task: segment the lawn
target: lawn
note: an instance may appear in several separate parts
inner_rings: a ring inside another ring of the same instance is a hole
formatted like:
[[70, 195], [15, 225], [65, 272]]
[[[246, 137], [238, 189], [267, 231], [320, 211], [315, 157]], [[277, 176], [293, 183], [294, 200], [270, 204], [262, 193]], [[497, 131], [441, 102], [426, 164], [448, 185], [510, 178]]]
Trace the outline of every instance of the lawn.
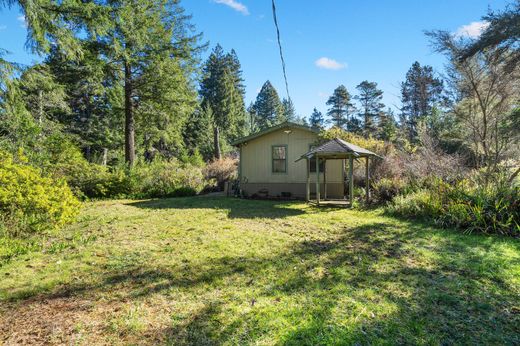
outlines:
[[260, 345], [393, 344], [520, 344], [520, 243], [518, 239], [464, 235], [455, 231], [439, 230], [428, 224], [392, 218], [377, 210], [318, 209], [299, 202], [254, 201], [211, 197], [194, 197], [144, 201], [105, 201], [86, 204], [78, 222], [47, 241], [43, 250], [19, 256], [0, 266], [0, 344], [40, 343], [61, 344], [169, 344], [173, 345], [250, 344]]

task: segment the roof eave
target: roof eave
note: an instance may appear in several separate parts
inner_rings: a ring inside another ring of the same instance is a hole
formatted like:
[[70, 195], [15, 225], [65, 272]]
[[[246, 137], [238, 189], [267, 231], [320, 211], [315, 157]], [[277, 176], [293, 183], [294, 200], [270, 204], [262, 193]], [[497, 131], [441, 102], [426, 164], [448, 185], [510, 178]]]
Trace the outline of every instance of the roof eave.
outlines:
[[286, 122], [270, 127], [258, 132], [242, 138], [236, 140], [230, 143], [233, 146], [238, 146], [249, 141], [275, 131], [286, 128], [295, 129], [299, 129], [304, 130], [315, 133], [319, 133], [319, 129], [314, 128], [303, 125], [290, 122]]

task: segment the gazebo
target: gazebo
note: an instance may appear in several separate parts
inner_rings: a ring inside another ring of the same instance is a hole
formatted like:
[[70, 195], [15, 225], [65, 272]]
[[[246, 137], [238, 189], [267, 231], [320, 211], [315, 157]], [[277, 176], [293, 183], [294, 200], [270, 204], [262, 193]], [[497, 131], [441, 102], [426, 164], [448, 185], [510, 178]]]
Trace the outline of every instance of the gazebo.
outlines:
[[[353, 181], [354, 159], [365, 158], [365, 173], [366, 195], [367, 203], [370, 199], [369, 184], [370, 177], [369, 166], [369, 159], [375, 157], [381, 158], [380, 156], [368, 150], [338, 138], [335, 138], [312, 149], [297, 160], [306, 159], [307, 163], [306, 197], [306, 201], [310, 202], [310, 160], [315, 157], [316, 165], [316, 203], [320, 206], [320, 161], [333, 160], [342, 159], [342, 169], [345, 173], [345, 165], [347, 158], [349, 162], [348, 178], [349, 188], [349, 206], [353, 206], [353, 190], [354, 186]], [[326, 174], [324, 174], [324, 195], [323, 201], [327, 201], [327, 187]], [[347, 201], [345, 195], [343, 201]], [[337, 203], [341, 201], [329, 201]], [[343, 184], [345, 183], [345, 179], [343, 179]]]

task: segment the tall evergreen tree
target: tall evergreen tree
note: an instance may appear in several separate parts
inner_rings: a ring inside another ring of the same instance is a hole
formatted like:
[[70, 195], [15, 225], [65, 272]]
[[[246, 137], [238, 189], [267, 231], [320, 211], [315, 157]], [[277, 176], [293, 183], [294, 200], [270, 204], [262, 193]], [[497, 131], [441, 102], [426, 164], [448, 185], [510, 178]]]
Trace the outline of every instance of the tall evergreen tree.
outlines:
[[269, 81], [266, 81], [257, 96], [254, 106], [255, 111], [257, 115], [257, 121], [259, 129], [263, 129], [274, 125], [283, 122], [284, 116], [284, 108], [276, 90]]
[[348, 130], [352, 130], [354, 125], [354, 105], [352, 102], [352, 97], [344, 85], [340, 85], [334, 90], [333, 94], [326, 103], [330, 107], [327, 114], [331, 119], [330, 120], [334, 125], [340, 128], [347, 128]]
[[309, 118], [309, 125], [313, 128], [319, 129], [323, 129], [325, 120], [322, 113], [315, 108], [314, 108], [312, 113]]
[[396, 140], [397, 134], [397, 125], [395, 119], [394, 113], [389, 107], [386, 111], [382, 111], [379, 116], [380, 120], [378, 125], [377, 134], [377, 138], [386, 141], [390, 141], [392, 142]]
[[246, 126], [246, 134], [249, 133], [254, 133], [254, 132], [258, 131], [258, 116], [253, 102], [251, 102], [247, 109]]
[[152, 146], [161, 151], [171, 151], [170, 145], [179, 146], [182, 142], [181, 130], [185, 121], [196, 105], [196, 96], [192, 86], [193, 69], [196, 62], [194, 58], [200, 35], [193, 34], [193, 28], [189, 22], [190, 17], [185, 15], [177, 0], [114, 0], [105, 5], [112, 25], [100, 35], [90, 31], [89, 39], [97, 44], [103, 57], [112, 68], [117, 80], [123, 85], [125, 142], [125, 159], [130, 165], [134, 164], [136, 152], [136, 127], [139, 131], [140, 137], [146, 150], [151, 150]]
[[377, 128], [380, 120], [379, 117], [385, 106], [382, 102], [383, 95], [383, 91], [377, 88], [377, 83], [373, 82], [369, 82], [365, 80], [356, 87], [360, 93], [355, 98], [358, 100], [361, 106], [359, 115], [363, 120], [363, 133], [365, 137], [372, 135], [376, 136]]
[[293, 122], [297, 119], [296, 111], [293, 104], [291, 100], [285, 98], [282, 100], [283, 110], [283, 121], [289, 121]]
[[431, 114], [434, 105], [443, 101], [443, 84], [442, 79], [435, 77], [432, 66], [421, 66], [419, 62], [415, 62], [406, 74], [406, 80], [401, 85], [401, 99], [402, 105], [400, 119], [401, 117], [401, 126], [405, 129], [410, 141], [415, 142], [417, 138], [417, 125], [420, 120]]
[[205, 160], [210, 160], [214, 154], [212, 132], [208, 130], [211, 129], [211, 124], [213, 117], [211, 113], [211, 108], [204, 107], [204, 105], [201, 105], [191, 114], [189, 119], [186, 123], [184, 131], [183, 130], [185, 144], [189, 154], [194, 154], [197, 149]]
[[109, 19], [107, 8], [103, 2], [91, 1], [87, 2], [79, 1], [37, 0], [28, 1], [20, 0], [0, 0], [0, 7], [9, 7], [16, 3], [19, 5], [27, 28], [27, 40], [26, 44], [33, 52], [42, 53], [48, 53], [52, 47], [58, 48], [62, 52], [70, 57], [79, 57], [82, 53], [81, 44], [77, 34], [79, 32], [90, 32], [96, 35], [106, 31], [106, 28], [114, 24]]
[[106, 73], [111, 71], [91, 43], [86, 42], [82, 48], [83, 54], [80, 59], [70, 59], [57, 49], [52, 49], [45, 61], [57, 82], [64, 86], [70, 111], [55, 113], [53, 119], [63, 125], [66, 132], [73, 134], [79, 139], [80, 146], [85, 152], [87, 159], [91, 160], [94, 154], [101, 154], [101, 163], [106, 164], [109, 151], [120, 147], [123, 142], [123, 137], [120, 129], [123, 119], [121, 94], [123, 88], [112, 73]]
[[212, 118], [211, 124], [214, 140], [214, 158], [221, 158], [221, 138], [232, 139], [243, 134], [245, 130], [246, 114], [244, 99], [245, 90], [241, 73], [241, 66], [234, 50], [226, 54], [221, 46], [217, 45], [208, 58], [204, 67], [204, 75], [200, 89], [200, 93], [204, 107], [211, 109]]
[[66, 96], [63, 86], [56, 82], [46, 66], [41, 63], [23, 71], [17, 70], [21, 75], [16, 79], [14, 68], [10, 71], [4, 69], [0, 89], [0, 145], [4, 148], [16, 152], [20, 149], [25, 149], [26, 154], [38, 160], [45, 155], [42, 148], [45, 144], [46, 139], [57, 133], [59, 129], [56, 123], [51, 120], [54, 112], [67, 110]]

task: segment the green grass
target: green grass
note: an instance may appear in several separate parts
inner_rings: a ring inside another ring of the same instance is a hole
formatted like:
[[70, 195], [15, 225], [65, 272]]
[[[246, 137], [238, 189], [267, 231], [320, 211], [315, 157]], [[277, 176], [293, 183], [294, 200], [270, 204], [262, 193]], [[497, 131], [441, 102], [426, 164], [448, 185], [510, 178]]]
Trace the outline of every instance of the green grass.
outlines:
[[427, 224], [400, 220], [385, 216], [382, 212], [338, 209], [318, 209], [303, 204], [201, 197], [143, 201], [109, 201], [86, 204], [79, 222], [65, 230], [62, 235], [49, 238], [38, 250], [17, 256], [0, 266], [0, 343], [133, 344], [209, 345], [214, 344], [296, 345], [379, 344], [520, 344], [520, 240], [510, 238], [474, 236], [436, 229]]

